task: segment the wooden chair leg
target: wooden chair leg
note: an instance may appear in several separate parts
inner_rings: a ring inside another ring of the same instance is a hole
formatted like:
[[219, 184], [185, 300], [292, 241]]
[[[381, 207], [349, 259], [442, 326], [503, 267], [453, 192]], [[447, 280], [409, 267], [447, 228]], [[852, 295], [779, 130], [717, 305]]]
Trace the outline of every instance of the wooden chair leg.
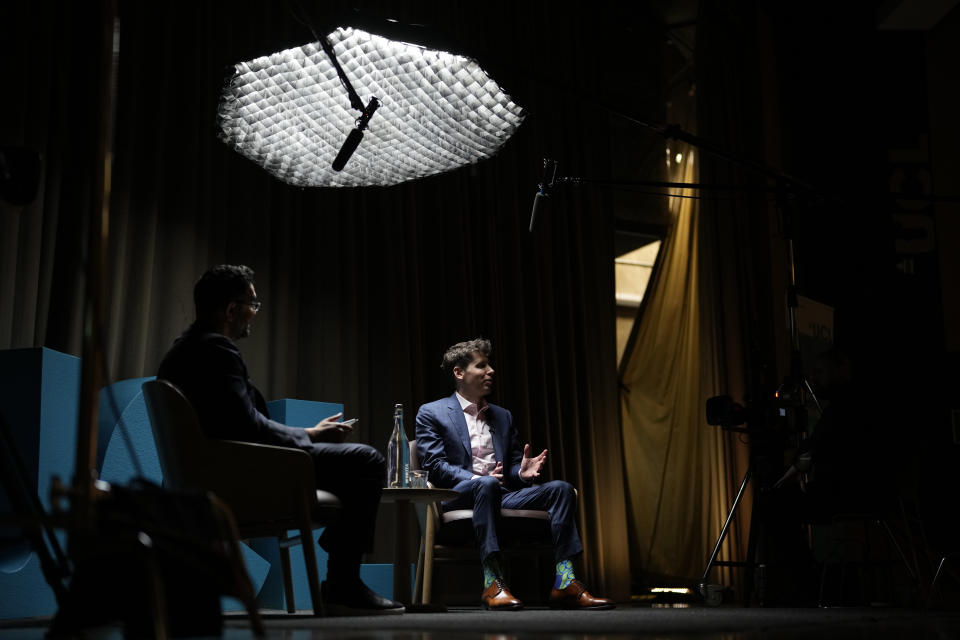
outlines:
[[420, 604], [423, 602], [422, 597], [422, 591], [424, 567], [424, 556], [425, 550], [424, 537], [421, 536], [417, 560], [413, 599], [413, 604]]
[[319, 617], [324, 615], [320, 588], [319, 573], [317, 565], [316, 550], [316, 543], [312, 538], [312, 529], [309, 523], [300, 526], [300, 534], [307, 574], [314, 614]]
[[436, 528], [438, 516], [436, 505], [429, 505], [427, 513], [424, 539], [423, 544], [423, 563], [422, 572], [423, 578], [421, 604], [427, 604], [431, 603], [432, 591], [433, 565]]
[[283, 582], [284, 594], [287, 613], [295, 613], [295, 601], [292, 580], [292, 575], [288, 541], [285, 535], [279, 538], [279, 549]]
[[[145, 576], [148, 584], [149, 610], [152, 617], [152, 624], [150, 630], [155, 638], [169, 638], [169, 624], [167, 600], [162, 572], [162, 568], [158, 564], [158, 559], [151, 548], [144, 545], [143, 549], [137, 548], [140, 562], [140, 568]], [[138, 548], [143, 542], [138, 542]]]

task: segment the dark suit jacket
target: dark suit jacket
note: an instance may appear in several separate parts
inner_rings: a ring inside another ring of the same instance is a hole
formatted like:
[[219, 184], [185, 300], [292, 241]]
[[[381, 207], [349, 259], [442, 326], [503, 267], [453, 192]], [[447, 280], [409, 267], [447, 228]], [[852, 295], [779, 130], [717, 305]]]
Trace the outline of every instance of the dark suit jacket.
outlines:
[[[421, 466], [428, 471], [429, 480], [435, 485], [442, 488], [452, 488], [461, 481], [468, 480], [473, 476], [470, 436], [464, 415], [455, 393], [448, 397], [421, 406], [416, 416], [416, 445]], [[522, 451], [510, 411], [491, 403], [486, 413], [486, 420], [491, 432], [496, 460], [503, 462], [504, 484], [511, 489], [518, 489], [528, 486], [519, 476]]]
[[157, 377], [171, 382], [181, 389], [197, 412], [202, 429], [208, 437], [299, 448], [309, 447], [311, 443], [305, 431], [270, 420], [261, 394], [250, 382], [245, 364], [234, 342], [222, 334], [198, 331], [192, 327], [177, 339], [159, 367]]

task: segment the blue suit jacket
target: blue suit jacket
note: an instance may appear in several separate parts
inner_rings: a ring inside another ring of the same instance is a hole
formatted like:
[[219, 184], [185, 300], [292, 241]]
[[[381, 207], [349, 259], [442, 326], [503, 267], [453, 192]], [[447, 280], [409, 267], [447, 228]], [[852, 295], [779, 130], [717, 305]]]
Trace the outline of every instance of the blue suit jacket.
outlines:
[[[416, 445], [421, 467], [427, 470], [429, 479], [436, 487], [451, 488], [462, 481], [469, 480], [473, 475], [470, 437], [463, 411], [454, 393], [448, 397], [421, 406], [416, 417]], [[510, 411], [491, 403], [485, 416], [491, 433], [496, 460], [503, 462], [504, 483], [510, 490], [530, 486], [519, 478], [519, 474], [522, 452]]]

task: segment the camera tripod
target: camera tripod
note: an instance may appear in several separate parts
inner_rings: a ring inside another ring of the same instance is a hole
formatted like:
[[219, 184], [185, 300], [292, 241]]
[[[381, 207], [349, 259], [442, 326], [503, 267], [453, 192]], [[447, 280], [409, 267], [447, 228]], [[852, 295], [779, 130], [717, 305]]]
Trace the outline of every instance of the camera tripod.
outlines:
[[[723, 427], [725, 431], [745, 433], [764, 438], [776, 435], [783, 435], [805, 431], [806, 423], [806, 397], [811, 399], [818, 412], [822, 413], [821, 405], [802, 369], [797, 311], [799, 304], [797, 291], [795, 259], [791, 217], [785, 202], [785, 186], [780, 182], [777, 191], [777, 208], [780, 214], [783, 227], [788, 271], [788, 282], [786, 294], [787, 313], [791, 347], [789, 375], [774, 393], [779, 418], [787, 417], [787, 411], [791, 408], [800, 414], [794, 429], [781, 430], [773, 429], [770, 424], [765, 424], [766, 429]], [[750, 443], [749, 464], [699, 583], [699, 592], [707, 604], [713, 606], [719, 605], [722, 598], [720, 589], [708, 582], [713, 566], [727, 566], [756, 569], [758, 603], [763, 607], [766, 596], [765, 534], [757, 535], [756, 519], [760, 508], [759, 499], [761, 486], [754, 489], [746, 561], [718, 561], [717, 557], [748, 485], [755, 475], [758, 461], [764, 453], [769, 453], [769, 442]], [[754, 586], [754, 571], [747, 571], [745, 582], [745, 602], [748, 602]], [[758, 554], [758, 542], [762, 549]]]
[[[748, 569], [754, 569], [763, 565], [754, 560], [756, 543], [754, 523], [758, 502], [758, 492], [753, 493], [753, 506], [748, 538], [747, 561], [718, 561], [717, 557], [729, 531], [730, 526], [746, 491], [747, 487], [754, 475], [755, 467], [754, 456], [751, 454], [749, 463], [735, 498], [728, 512], [725, 521], [698, 585], [700, 594], [708, 606], [716, 606], [722, 603], [722, 592], [719, 585], [711, 584], [707, 581], [714, 566], [742, 567]], [[752, 590], [753, 584], [753, 571], [746, 572], [745, 593], [749, 594]], [[723, 430], [744, 433], [752, 432], [751, 429], [725, 428]]]

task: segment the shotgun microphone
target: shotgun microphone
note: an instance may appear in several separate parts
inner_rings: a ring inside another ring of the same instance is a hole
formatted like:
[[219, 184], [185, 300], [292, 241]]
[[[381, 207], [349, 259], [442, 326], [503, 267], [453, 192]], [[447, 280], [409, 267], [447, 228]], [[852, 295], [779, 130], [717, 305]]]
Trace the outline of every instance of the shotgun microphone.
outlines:
[[344, 167], [346, 163], [355, 151], [363, 137], [363, 131], [358, 128], [354, 128], [350, 132], [334, 160], [332, 164], [333, 171], [341, 171]]
[[555, 176], [557, 164], [555, 160], [544, 158], [542, 178], [538, 186], [538, 190], [535, 196], [532, 208], [528, 231], [532, 233], [534, 226], [536, 215], [543, 199], [548, 198], [554, 185]]
[[349, 133], [347, 138], [333, 161], [332, 168], [336, 171], [341, 171], [344, 167], [346, 163], [354, 153], [363, 137], [363, 131], [367, 128], [369, 120], [380, 105], [379, 99], [371, 97], [367, 105], [363, 110], [361, 116], [355, 122], [355, 128]]

